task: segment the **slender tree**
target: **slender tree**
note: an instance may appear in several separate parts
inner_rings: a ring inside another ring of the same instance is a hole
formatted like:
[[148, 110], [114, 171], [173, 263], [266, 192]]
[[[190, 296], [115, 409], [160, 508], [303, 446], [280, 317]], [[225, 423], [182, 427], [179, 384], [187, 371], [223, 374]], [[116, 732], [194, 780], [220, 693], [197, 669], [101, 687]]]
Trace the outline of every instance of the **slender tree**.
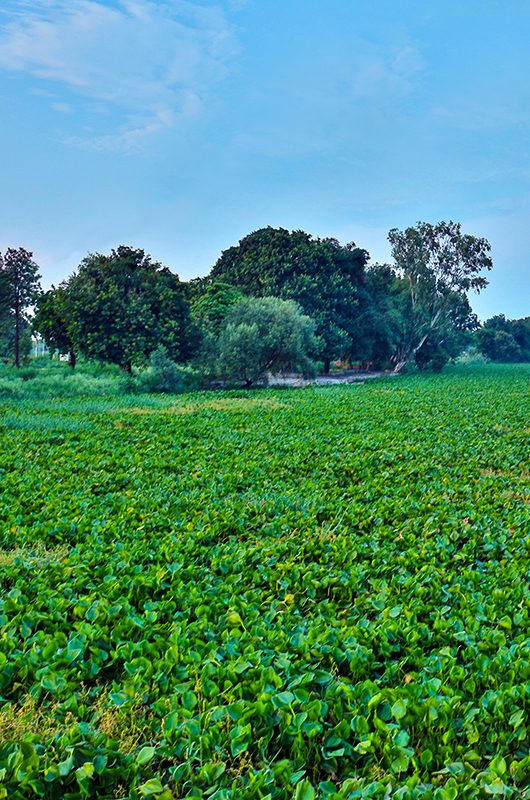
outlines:
[[[485, 239], [462, 233], [460, 224], [450, 221], [433, 224], [422, 222], [403, 231], [392, 229], [388, 234], [397, 274], [402, 280], [399, 291], [402, 295], [403, 309], [402, 318], [404, 322], [401, 338], [395, 357], [397, 371], [410, 361], [429, 339], [440, 335], [446, 327], [453, 327], [456, 308], [461, 317], [461, 301], [465, 301], [468, 290], [480, 291], [488, 282], [481, 272], [492, 268], [492, 261], [489, 255], [490, 243]], [[459, 319], [460, 328], [472, 327], [472, 320], [468, 323]]]
[[9, 318], [11, 313], [10, 304], [10, 295], [8, 279], [4, 269], [4, 265], [2, 253], [0, 251], [0, 330], [3, 333], [8, 324]]
[[22, 333], [27, 325], [25, 315], [26, 309], [35, 302], [40, 290], [40, 276], [38, 272], [38, 267], [33, 260], [33, 254], [22, 248], [8, 248], [0, 264], [0, 280], [1, 292], [4, 297], [5, 307], [12, 317], [14, 329], [14, 365], [18, 368], [20, 364], [20, 346]]

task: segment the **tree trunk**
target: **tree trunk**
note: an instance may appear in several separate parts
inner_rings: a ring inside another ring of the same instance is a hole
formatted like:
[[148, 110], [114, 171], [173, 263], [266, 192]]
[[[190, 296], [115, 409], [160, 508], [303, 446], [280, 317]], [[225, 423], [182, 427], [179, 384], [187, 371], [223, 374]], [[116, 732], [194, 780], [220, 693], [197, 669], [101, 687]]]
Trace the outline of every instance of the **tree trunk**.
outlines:
[[331, 361], [329, 358], [324, 358], [324, 362], [323, 373], [326, 375], [328, 375], [330, 371], [330, 367]]
[[17, 302], [15, 306], [15, 367], [18, 368], [20, 367], [20, 310]]
[[400, 354], [397, 361], [393, 371], [395, 373], [399, 373], [404, 367], [415, 355], [423, 345], [427, 339], [429, 334], [425, 334], [417, 345], [410, 349], [408, 352]]

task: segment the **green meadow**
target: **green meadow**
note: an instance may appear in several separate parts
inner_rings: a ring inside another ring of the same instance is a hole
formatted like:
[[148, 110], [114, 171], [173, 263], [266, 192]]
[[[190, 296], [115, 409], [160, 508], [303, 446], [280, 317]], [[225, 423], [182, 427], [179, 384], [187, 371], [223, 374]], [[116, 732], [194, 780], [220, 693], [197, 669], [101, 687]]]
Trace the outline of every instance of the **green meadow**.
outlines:
[[213, 798], [217, 800], [353, 800], [357, 798], [447, 800], [530, 795], [530, 366], [456, 367], [439, 376], [389, 377], [354, 386], [177, 395], [121, 395], [117, 376], [58, 376], [0, 380], [0, 798]]

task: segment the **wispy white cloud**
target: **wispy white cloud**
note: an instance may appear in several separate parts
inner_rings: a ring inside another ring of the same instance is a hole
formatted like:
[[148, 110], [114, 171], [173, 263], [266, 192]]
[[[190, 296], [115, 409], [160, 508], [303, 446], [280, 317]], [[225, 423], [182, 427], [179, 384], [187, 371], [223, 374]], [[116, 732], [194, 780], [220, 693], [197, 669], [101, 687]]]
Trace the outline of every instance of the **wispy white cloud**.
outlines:
[[314, 53], [314, 58], [290, 62], [284, 72], [271, 83], [266, 75], [262, 85], [253, 87], [253, 102], [257, 111], [245, 121], [245, 128], [238, 132], [235, 141], [242, 150], [266, 157], [288, 159], [314, 156], [334, 157], [338, 167], [344, 158], [349, 162], [366, 161], [366, 152], [379, 141], [385, 123], [396, 125], [396, 118], [423, 86], [425, 65], [420, 47], [405, 34], [390, 42], [383, 42], [353, 34], [338, 43], [334, 50], [327, 47]]
[[59, 113], [65, 114], [69, 114], [74, 112], [74, 108], [70, 104], [62, 102], [53, 102], [50, 107], [55, 111]]
[[178, 120], [199, 114], [212, 88], [226, 73], [227, 67], [236, 50], [235, 37], [220, 7], [183, 0], [121, 0], [113, 4], [110, 0], [19, 0], [4, 7], [0, 20], [0, 68], [29, 74], [46, 86], [53, 84], [73, 94], [119, 112], [118, 129], [93, 138], [92, 146], [131, 146], [152, 133], [176, 124]]
[[146, 139], [160, 131], [173, 125], [175, 121], [175, 116], [170, 110], [163, 110], [135, 127], [130, 124], [124, 126], [119, 130], [106, 134], [89, 138], [78, 136], [69, 136], [64, 138], [65, 143], [93, 150], [118, 149], [125, 151], [136, 151]]
[[527, 102], [527, 92], [521, 91], [518, 96], [498, 99], [493, 104], [487, 96], [477, 97], [460, 97], [451, 106], [439, 104], [434, 106], [431, 113], [434, 119], [446, 124], [453, 128], [471, 132], [489, 132], [493, 130], [502, 130], [520, 127], [528, 127], [529, 117]]
[[352, 75], [350, 89], [355, 98], [367, 98], [374, 101], [381, 97], [393, 100], [398, 99], [407, 95], [418, 87], [424, 65], [421, 55], [417, 48], [407, 43], [386, 47], [367, 42], [360, 42], [357, 57], [352, 65]]

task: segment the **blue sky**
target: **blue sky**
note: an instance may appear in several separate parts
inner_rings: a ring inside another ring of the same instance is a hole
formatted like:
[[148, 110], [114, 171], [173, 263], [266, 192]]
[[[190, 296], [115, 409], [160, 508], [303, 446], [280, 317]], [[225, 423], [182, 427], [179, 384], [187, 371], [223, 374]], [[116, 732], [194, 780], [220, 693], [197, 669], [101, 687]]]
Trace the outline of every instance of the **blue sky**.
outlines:
[[121, 243], [141, 247], [186, 279], [207, 273], [222, 250], [257, 228], [271, 224], [354, 242], [370, 251], [373, 261], [389, 261], [388, 230], [422, 221], [457, 220], [467, 232], [490, 239], [494, 261], [488, 289], [470, 301], [482, 319], [500, 312], [511, 318], [530, 315], [530, 4], [523, 0], [371, 0], [218, 0], [3, 0], [0, 9], [1, 192], [0, 249], [21, 245], [33, 251], [47, 286], [69, 276], [88, 252], [107, 252]]

